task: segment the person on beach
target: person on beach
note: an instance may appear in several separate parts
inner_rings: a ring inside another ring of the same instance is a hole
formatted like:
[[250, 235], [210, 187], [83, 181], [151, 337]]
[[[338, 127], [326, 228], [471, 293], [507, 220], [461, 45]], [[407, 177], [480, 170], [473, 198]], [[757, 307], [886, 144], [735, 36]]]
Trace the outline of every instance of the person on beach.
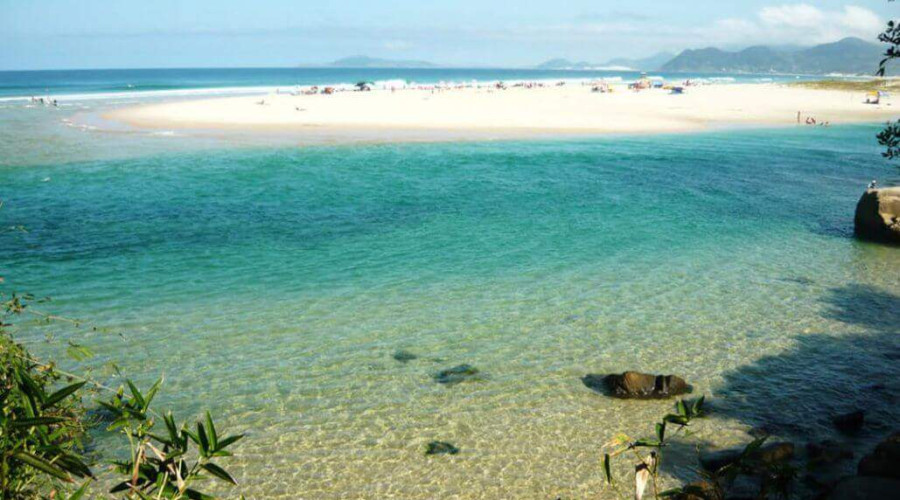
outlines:
[[869, 190], [876, 189], [877, 185], [877, 180], [874, 180], [874, 179], [868, 184], [867, 189]]

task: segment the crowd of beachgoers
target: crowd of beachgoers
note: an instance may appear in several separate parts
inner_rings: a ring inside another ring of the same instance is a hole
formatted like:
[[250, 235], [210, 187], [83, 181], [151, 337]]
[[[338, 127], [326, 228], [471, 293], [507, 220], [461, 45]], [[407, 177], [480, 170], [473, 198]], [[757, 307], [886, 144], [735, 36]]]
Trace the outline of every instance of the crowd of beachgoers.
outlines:
[[704, 79], [686, 79], [677, 84], [667, 83], [663, 77], [642, 75], [639, 79], [628, 82], [619, 77], [598, 79], [550, 80], [484, 81], [419, 83], [396, 80], [380, 82], [362, 81], [352, 85], [348, 84], [296, 86], [287, 90], [280, 88], [275, 89], [275, 95], [287, 94], [295, 96], [320, 94], [329, 95], [341, 92], [363, 92], [375, 90], [382, 90], [394, 92], [402, 90], [411, 90], [435, 92], [458, 90], [471, 90], [500, 91], [510, 89], [539, 89], [553, 87], [575, 86], [590, 87], [593, 92], [612, 92], [619, 88], [635, 91], [655, 89], [673, 90], [693, 86], [721, 83], [729, 79], [708, 80]]

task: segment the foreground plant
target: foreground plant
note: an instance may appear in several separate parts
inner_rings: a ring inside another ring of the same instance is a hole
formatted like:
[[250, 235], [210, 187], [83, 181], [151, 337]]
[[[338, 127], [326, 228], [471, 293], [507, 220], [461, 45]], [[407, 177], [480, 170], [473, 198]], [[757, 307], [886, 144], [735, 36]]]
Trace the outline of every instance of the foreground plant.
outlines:
[[[759, 479], [759, 490], [754, 497], [761, 500], [771, 498], [789, 498], [793, 482], [797, 475], [797, 470], [786, 462], [766, 460], [762, 448], [768, 437], [758, 438], [750, 443], [730, 461], [714, 471], [706, 471], [701, 468], [696, 471], [701, 480], [694, 483], [662, 491], [658, 487], [658, 476], [665, 450], [676, 436], [689, 437], [691, 433], [689, 427], [693, 421], [704, 416], [704, 396], [691, 403], [681, 400], [676, 403], [676, 413], [666, 415], [661, 421], [655, 424], [655, 434], [653, 438], [633, 439], [621, 433], [607, 445], [614, 450], [604, 455], [603, 468], [607, 483], [615, 487], [611, 470], [612, 458], [632, 452], [635, 459], [635, 487], [633, 499], [640, 500], [644, 498], [648, 486], [652, 486], [653, 497], [657, 499], [668, 498], [679, 500], [725, 500], [726, 490], [734, 484], [738, 476], [751, 476]], [[670, 431], [674, 425], [676, 430]]]
[[[216, 478], [232, 485], [236, 484], [234, 477], [215, 461], [232, 455], [228, 448], [244, 436], [236, 435], [220, 439], [211, 415], [207, 412], [204, 421], [196, 423], [196, 432], [183, 423], [179, 428], [170, 411], [161, 416], [150, 407], [161, 386], [160, 380], [144, 393], [127, 379], [128, 396], [124, 387], [113, 390], [89, 378], [64, 372], [53, 363], [37, 359], [12, 337], [9, 321], [14, 317], [29, 313], [38, 316], [42, 322], [58, 319], [29, 309], [34, 297], [0, 293], [0, 500], [20, 500], [43, 499], [80, 500], [88, 494], [89, 484], [94, 475], [85, 457], [84, 441], [89, 423], [81, 397], [103, 391], [114, 393], [109, 399], [98, 402], [111, 419], [107, 430], [120, 432], [128, 441], [128, 459], [114, 462], [113, 472], [126, 477], [109, 491], [119, 497], [131, 499], [211, 499], [215, 497], [201, 491], [197, 483], [207, 478]], [[69, 341], [67, 352], [78, 360], [91, 356], [90, 350]], [[158, 434], [155, 423], [164, 421], [165, 431]]]
[[71, 483], [74, 478], [87, 478], [93, 475], [81, 457], [83, 448], [81, 439], [85, 429], [83, 417], [84, 413], [77, 394], [86, 382], [76, 382], [51, 392], [49, 388], [56, 385], [63, 377], [53, 366], [41, 365], [32, 361], [26, 350], [2, 331], [7, 325], [0, 319], [0, 496], [3, 500], [37, 498], [44, 492], [60, 488], [63, 483]]
[[214, 462], [216, 458], [233, 456], [226, 448], [241, 439], [244, 435], [234, 435], [220, 439], [211, 416], [207, 411], [204, 422], [196, 422], [196, 432], [189, 429], [186, 423], [178, 427], [171, 412], [167, 412], [162, 418], [166, 429], [162, 435], [155, 432], [156, 420], [151, 412], [151, 404], [161, 384], [160, 379], [144, 394], [131, 382], [127, 381], [129, 396], [125, 396], [124, 388], [120, 388], [115, 397], [99, 403], [113, 415], [109, 430], [119, 430], [127, 437], [131, 450], [129, 459], [116, 462], [116, 470], [129, 478], [114, 487], [110, 493], [126, 493], [126, 498], [205, 499], [214, 497], [197, 490], [194, 484], [208, 476], [236, 485], [235, 479], [223, 468]]
[[[681, 490], [670, 490], [663, 492], [658, 491], [658, 471], [663, 458], [664, 450], [676, 436], [682, 433], [688, 435], [688, 427], [693, 420], [702, 417], [705, 397], [701, 397], [688, 405], [684, 400], [679, 400], [676, 405], [676, 413], [667, 415], [659, 422], [655, 424], [655, 434], [653, 438], [634, 439], [624, 434], [617, 435], [607, 446], [614, 448], [610, 453], [606, 453], [603, 458], [603, 468], [607, 483], [611, 485], [614, 483], [611, 471], [611, 460], [615, 457], [631, 452], [636, 459], [635, 470], [635, 500], [642, 500], [648, 484], [652, 485], [653, 493], [656, 498], [675, 496]], [[673, 432], [667, 432], [671, 425], [676, 427]]]

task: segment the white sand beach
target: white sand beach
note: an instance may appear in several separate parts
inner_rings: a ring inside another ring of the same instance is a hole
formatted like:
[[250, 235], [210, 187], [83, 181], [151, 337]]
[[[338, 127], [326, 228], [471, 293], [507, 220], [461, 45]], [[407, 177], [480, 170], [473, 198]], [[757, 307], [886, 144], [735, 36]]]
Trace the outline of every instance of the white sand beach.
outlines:
[[691, 131], [728, 126], [785, 126], [798, 124], [798, 111], [802, 126], [810, 116], [819, 124], [885, 121], [899, 114], [886, 98], [879, 105], [867, 104], [865, 91], [821, 90], [781, 84], [715, 84], [687, 87], [680, 96], [663, 89], [630, 90], [624, 85], [615, 85], [610, 93], [593, 92], [589, 85], [569, 84], [534, 88], [489, 88], [373, 90], [365, 92], [345, 91], [327, 95], [292, 95], [287, 93], [168, 102], [121, 109], [106, 114], [105, 118], [139, 128], [166, 129], [216, 129], [247, 130], [392, 132], [402, 137], [402, 131], [441, 131], [472, 134], [484, 132], [526, 135], [530, 133], [554, 134], [657, 133]]

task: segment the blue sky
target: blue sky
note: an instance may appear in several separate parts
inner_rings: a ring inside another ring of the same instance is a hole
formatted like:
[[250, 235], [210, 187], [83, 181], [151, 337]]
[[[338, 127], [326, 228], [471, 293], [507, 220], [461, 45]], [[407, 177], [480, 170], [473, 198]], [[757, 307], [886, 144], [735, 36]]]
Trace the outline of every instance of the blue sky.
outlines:
[[599, 63], [614, 57], [640, 57], [659, 52], [711, 46], [737, 48], [757, 44], [811, 44], [832, 41], [849, 35], [873, 39], [889, 17], [900, 17], [900, 4], [880, 0], [838, 1], [822, 0], [804, 3], [731, 0], [558, 1], [546, 0], [493, 1], [489, 0], [301, 1], [273, 0], [0, 0], [0, 69], [292, 66], [327, 62], [345, 56], [361, 54], [396, 59], [421, 59], [454, 66], [530, 66], [556, 56]]

